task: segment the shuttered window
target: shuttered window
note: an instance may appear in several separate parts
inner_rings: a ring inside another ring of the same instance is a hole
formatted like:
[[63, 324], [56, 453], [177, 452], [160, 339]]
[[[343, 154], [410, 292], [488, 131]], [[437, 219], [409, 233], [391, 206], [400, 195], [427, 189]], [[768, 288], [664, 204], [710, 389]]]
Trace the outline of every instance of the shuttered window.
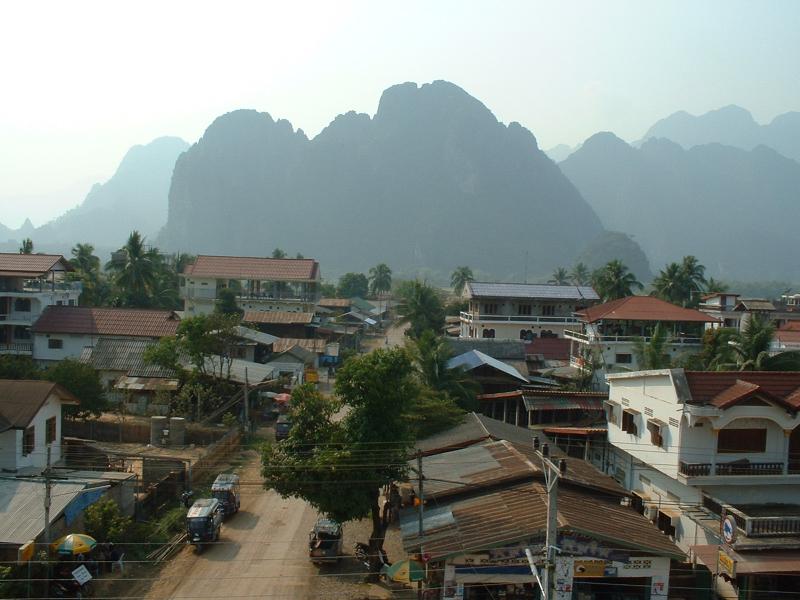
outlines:
[[743, 453], [747, 452], [760, 453], [766, 451], [766, 446], [767, 430], [762, 428], [752, 428], [750, 429], [723, 429], [718, 432], [718, 438], [717, 451], [720, 453]]

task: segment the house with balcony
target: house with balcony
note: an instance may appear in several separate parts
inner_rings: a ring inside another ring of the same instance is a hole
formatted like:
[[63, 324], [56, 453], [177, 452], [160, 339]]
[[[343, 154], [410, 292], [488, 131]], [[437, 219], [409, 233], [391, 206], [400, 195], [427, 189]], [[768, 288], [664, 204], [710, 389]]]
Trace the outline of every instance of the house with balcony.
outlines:
[[737, 307], [740, 295], [735, 293], [721, 292], [708, 294], [703, 296], [701, 302], [698, 307], [699, 310], [715, 318], [718, 322], [706, 324], [706, 328], [717, 327], [734, 328], [739, 330], [742, 312], [733, 310]]
[[571, 365], [578, 368], [585, 368], [588, 360], [599, 361], [601, 372], [606, 373], [637, 371], [639, 367], [634, 351], [635, 343], [639, 339], [649, 342], [656, 327], [660, 323], [668, 332], [667, 352], [671, 358], [676, 358], [682, 354], [700, 351], [702, 344], [702, 334], [706, 324], [718, 322], [716, 318], [700, 311], [681, 307], [651, 296], [631, 296], [584, 309], [576, 313], [580, 328], [565, 330], [565, 337], [571, 340], [570, 357]]
[[238, 307], [250, 311], [312, 312], [320, 298], [321, 274], [318, 261], [311, 259], [277, 259], [271, 258], [199, 255], [194, 263], [187, 265], [179, 281], [180, 294], [184, 301], [184, 310], [187, 316], [213, 313], [221, 289], [235, 290]]
[[579, 323], [573, 314], [599, 302], [599, 297], [593, 288], [587, 286], [468, 282], [462, 295], [468, 303], [467, 310], [460, 313], [460, 338], [469, 338], [531, 341], [539, 337], [564, 338], [564, 329], [576, 327]]
[[715, 572], [722, 565], [731, 567], [726, 584], [739, 590], [796, 590], [796, 579], [783, 576], [800, 568], [800, 440], [800, 372], [689, 372], [679, 368], [607, 375], [610, 396], [605, 404], [608, 426], [608, 446], [600, 465], [636, 496], [639, 509], [680, 545]]
[[0, 354], [33, 355], [33, 341], [31, 327], [45, 308], [52, 305], [77, 305], [81, 291], [81, 282], [67, 282], [65, 278], [66, 273], [75, 270], [62, 255], [0, 253]]

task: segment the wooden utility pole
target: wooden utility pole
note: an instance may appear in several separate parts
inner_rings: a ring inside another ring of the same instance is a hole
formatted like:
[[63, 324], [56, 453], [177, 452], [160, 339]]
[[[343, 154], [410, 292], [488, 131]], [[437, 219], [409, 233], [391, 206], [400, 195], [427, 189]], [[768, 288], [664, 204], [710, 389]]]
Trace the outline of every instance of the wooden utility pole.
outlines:
[[46, 451], [46, 467], [43, 473], [45, 480], [44, 509], [44, 535], [45, 551], [47, 556], [46, 579], [49, 586], [50, 574], [50, 563], [49, 559], [51, 538], [50, 521], [51, 495], [52, 491], [51, 476], [51, 444], [47, 444]]

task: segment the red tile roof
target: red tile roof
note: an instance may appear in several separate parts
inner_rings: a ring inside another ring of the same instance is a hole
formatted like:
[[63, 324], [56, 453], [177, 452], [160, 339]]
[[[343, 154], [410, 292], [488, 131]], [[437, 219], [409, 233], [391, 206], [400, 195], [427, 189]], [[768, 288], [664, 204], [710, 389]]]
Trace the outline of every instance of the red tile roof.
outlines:
[[631, 296], [587, 308], [575, 313], [587, 323], [592, 323], [602, 320], [644, 321], [691, 322], [718, 322], [718, 320], [700, 311], [681, 307], [651, 296]]
[[771, 372], [759, 371], [747, 372], [735, 371], [703, 372], [687, 371], [685, 374], [693, 402], [703, 404], [711, 404], [720, 408], [726, 408], [753, 396], [761, 395], [778, 403], [794, 409], [800, 409], [800, 372]]
[[348, 308], [351, 304], [351, 300], [347, 298], [322, 298], [317, 304], [322, 307], [327, 308]]
[[56, 264], [61, 263], [61, 269], [69, 271], [75, 270], [62, 255], [36, 254], [0, 253], [0, 275], [6, 276], [33, 277], [40, 276], [50, 271]]
[[527, 355], [541, 355], [546, 360], [560, 360], [565, 361], [569, 360], [570, 354], [570, 340], [563, 338], [536, 338], [525, 345]]
[[173, 311], [117, 308], [99, 308], [60, 306], [48, 306], [31, 329], [36, 333], [56, 333], [156, 338], [175, 334], [179, 323], [179, 318]]
[[211, 278], [249, 280], [310, 281], [317, 279], [319, 268], [318, 262], [312, 259], [281, 259], [250, 257], [220, 256], [199, 255], [194, 263], [186, 266], [184, 270], [184, 275], [200, 278]]
[[313, 313], [282, 311], [245, 311], [242, 321], [246, 323], [281, 324], [310, 324], [314, 317]]

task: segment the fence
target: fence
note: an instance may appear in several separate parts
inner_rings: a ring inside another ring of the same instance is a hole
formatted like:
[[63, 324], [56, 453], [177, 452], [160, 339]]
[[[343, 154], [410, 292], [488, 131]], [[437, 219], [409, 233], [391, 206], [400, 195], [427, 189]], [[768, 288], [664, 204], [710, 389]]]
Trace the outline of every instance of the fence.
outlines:
[[[112, 421], [63, 419], [63, 436], [109, 442], [146, 444], [150, 442], [150, 424], [141, 420], [128, 420], [116, 422]], [[200, 446], [212, 444], [225, 436], [226, 430], [217, 428], [205, 427], [194, 424], [188, 424], [186, 428], [186, 445], [194, 444]]]
[[233, 453], [239, 450], [241, 438], [241, 434], [239, 430], [235, 428], [230, 430], [221, 438], [208, 447], [206, 451], [201, 458], [194, 462], [189, 466], [192, 485], [205, 481], [216, 476], [218, 465], [223, 462]]

